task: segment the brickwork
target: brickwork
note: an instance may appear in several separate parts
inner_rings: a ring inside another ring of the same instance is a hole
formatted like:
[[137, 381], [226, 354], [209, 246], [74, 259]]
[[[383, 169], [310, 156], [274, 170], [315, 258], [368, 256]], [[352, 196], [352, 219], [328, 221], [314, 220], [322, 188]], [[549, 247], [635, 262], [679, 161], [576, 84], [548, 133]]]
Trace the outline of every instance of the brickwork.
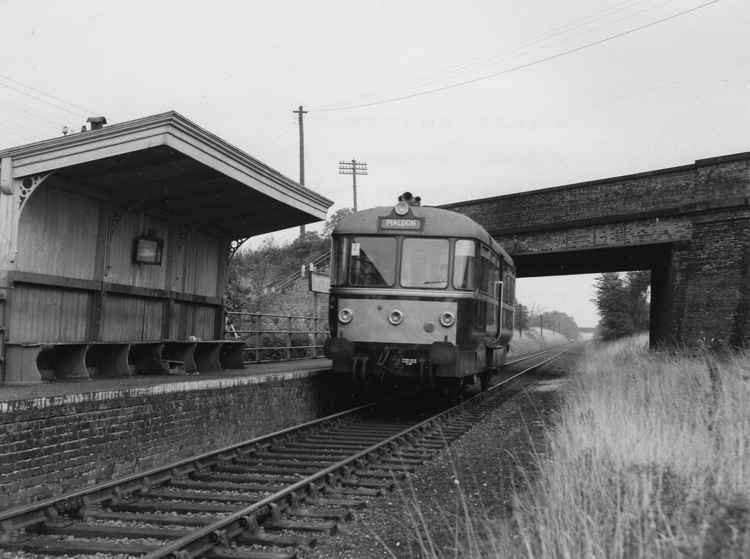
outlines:
[[708, 340], [715, 339], [733, 345], [747, 345], [750, 341], [750, 329], [747, 320], [747, 249], [750, 245], [750, 212], [744, 212], [731, 216], [727, 215], [708, 218], [694, 224], [695, 230], [693, 237], [689, 242], [678, 244], [674, 247], [671, 265], [672, 269], [673, 304], [672, 333], [676, 340], [691, 342], [702, 339]]
[[591, 220], [597, 223], [620, 221], [619, 216], [627, 216], [629, 221], [641, 214], [681, 215], [693, 208], [724, 204], [746, 198], [750, 193], [750, 154], [739, 154], [735, 156], [702, 160], [690, 165], [638, 174], [587, 182], [453, 204], [443, 207], [469, 215], [494, 235], [504, 235], [527, 231], [558, 228], [559, 224], [573, 225], [579, 222]]
[[519, 276], [563, 274], [635, 269], [652, 269], [652, 341], [694, 344], [705, 338], [736, 346], [750, 345], [750, 152], [696, 161], [691, 165], [453, 204], [444, 207], [467, 214], [485, 227], [515, 257]]
[[494, 236], [513, 255], [584, 249], [601, 248], [674, 242], [689, 240], [692, 236], [692, 222], [687, 218], [670, 217], [661, 219], [655, 218], [635, 220], [627, 222], [593, 224], [586, 227], [573, 227], [555, 231], [537, 232], [523, 232], [516, 235]]
[[0, 510], [67, 492], [161, 465], [205, 451], [227, 445], [313, 419], [341, 409], [346, 399], [338, 397], [333, 380], [329, 374], [288, 374], [261, 383], [256, 376], [188, 384], [174, 384], [104, 393], [78, 394], [66, 397], [0, 402]]

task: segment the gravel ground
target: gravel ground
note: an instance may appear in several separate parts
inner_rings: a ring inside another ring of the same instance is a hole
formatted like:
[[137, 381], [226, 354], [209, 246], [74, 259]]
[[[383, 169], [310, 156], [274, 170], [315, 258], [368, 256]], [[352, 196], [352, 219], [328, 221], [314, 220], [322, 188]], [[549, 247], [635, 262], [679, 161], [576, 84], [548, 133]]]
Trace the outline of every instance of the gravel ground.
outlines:
[[[491, 550], [482, 552], [465, 550], [465, 519], [467, 510], [473, 517], [491, 520], [474, 524], [482, 526], [492, 525], [492, 519], [506, 519], [512, 509], [512, 491], [524, 486], [524, 476], [518, 472], [531, 470], [544, 446], [545, 431], [553, 420], [560, 401], [559, 388], [565, 383], [565, 374], [575, 356], [568, 356], [516, 384], [512, 389], [520, 389], [496, 410], [434, 459], [422, 466], [394, 492], [382, 497], [369, 500], [369, 507], [356, 514], [354, 521], [340, 524], [341, 532], [338, 536], [321, 538], [316, 548], [301, 552], [302, 559], [415, 558], [433, 556], [423, 551], [432, 547], [440, 557], [493, 556]], [[482, 538], [470, 537], [475, 541]]]

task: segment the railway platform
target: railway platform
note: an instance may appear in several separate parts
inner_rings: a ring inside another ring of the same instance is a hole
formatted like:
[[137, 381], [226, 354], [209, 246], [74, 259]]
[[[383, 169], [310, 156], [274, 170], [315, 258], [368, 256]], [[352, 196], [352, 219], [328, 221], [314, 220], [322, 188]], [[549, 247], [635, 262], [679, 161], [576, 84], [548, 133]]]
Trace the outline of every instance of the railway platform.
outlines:
[[246, 365], [245, 369], [194, 375], [139, 375], [116, 379], [98, 379], [0, 387], [0, 510], [54, 496], [160, 466], [214, 448], [229, 445], [333, 413], [351, 405], [351, 398], [330, 373], [330, 362], [326, 358]]
[[[299, 378], [316, 374], [329, 370], [331, 366], [330, 360], [322, 358], [249, 364], [242, 369], [234, 369], [191, 375], [182, 374], [178, 375], [162, 374], [137, 375], [121, 378], [108, 378], [84, 379], [36, 384], [0, 385], [0, 413], [13, 409], [20, 405], [27, 406], [34, 405], [38, 407], [90, 399], [105, 399], [117, 394], [188, 390], [198, 390], [216, 386], [229, 386]], [[24, 400], [25, 404], [10, 404]]]

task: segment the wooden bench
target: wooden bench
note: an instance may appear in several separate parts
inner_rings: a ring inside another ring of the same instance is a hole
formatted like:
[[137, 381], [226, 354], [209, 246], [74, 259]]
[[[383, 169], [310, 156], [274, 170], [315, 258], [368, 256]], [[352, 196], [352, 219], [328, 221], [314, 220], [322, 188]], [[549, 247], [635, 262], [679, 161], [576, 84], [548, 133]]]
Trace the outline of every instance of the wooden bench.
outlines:
[[245, 354], [245, 342], [241, 341], [227, 340], [223, 340], [220, 350], [220, 365], [222, 369], [240, 369], [244, 368]]
[[183, 370], [186, 374], [216, 372], [227, 369], [240, 369], [244, 367], [244, 342], [229, 340], [192, 341], [186, 340], [162, 340], [156, 341], [65, 343], [5, 343], [6, 356], [4, 378], [5, 384], [21, 384], [96, 378], [120, 378], [138, 374], [168, 374], [176, 369]]
[[64, 343], [44, 344], [22, 344], [6, 343], [5, 383], [22, 384], [56, 380], [77, 380], [90, 378], [86, 365], [85, 358], [88, 344], [68, 344]]
[[85, 362], [90, 377], [109, 378], [127, 377], [132, 375], [132, 371], [129, 365], [130, 344], [126, 343], [108, 342], [96, 342], [88, 344], [88, 350], [85, 355]]

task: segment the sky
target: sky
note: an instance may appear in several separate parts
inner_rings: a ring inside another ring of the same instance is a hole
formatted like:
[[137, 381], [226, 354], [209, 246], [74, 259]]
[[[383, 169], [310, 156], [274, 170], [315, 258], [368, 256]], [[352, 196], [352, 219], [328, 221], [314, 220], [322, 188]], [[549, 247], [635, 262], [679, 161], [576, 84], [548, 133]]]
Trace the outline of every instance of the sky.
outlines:
[[[355, 158], [368, 163], [369, 174], [359, 179], [359, 208], [392, 204], [399, 193], [409, 189], [430, 206], [690, 163], [696, 159], [750, 150], [750, 4], [745, 0], [585, 0], [355, 1], [142, 1], [112, 2], [68, 0], [61, 2], [0, 0], [0, 18], [5, 24], [0, 35], [0, 148], [59, 135], [64, 124], [77, 131], [89, 115], [105, 115], [110, 124], [173, 109], [290, 177], [299, 177], [296, 106], [305, 105], [306, 185], [336, 202], [332, 210], [351, 205], [351, 177], [338, 175], [337, 161]], [[597, 320], [590, 277], [519, 279], [518, 298], [524, 305], [570, 313], [581, 326], [593, 326]], [[275, 235], [280, 242], [293, 238], [294, 230]]]

